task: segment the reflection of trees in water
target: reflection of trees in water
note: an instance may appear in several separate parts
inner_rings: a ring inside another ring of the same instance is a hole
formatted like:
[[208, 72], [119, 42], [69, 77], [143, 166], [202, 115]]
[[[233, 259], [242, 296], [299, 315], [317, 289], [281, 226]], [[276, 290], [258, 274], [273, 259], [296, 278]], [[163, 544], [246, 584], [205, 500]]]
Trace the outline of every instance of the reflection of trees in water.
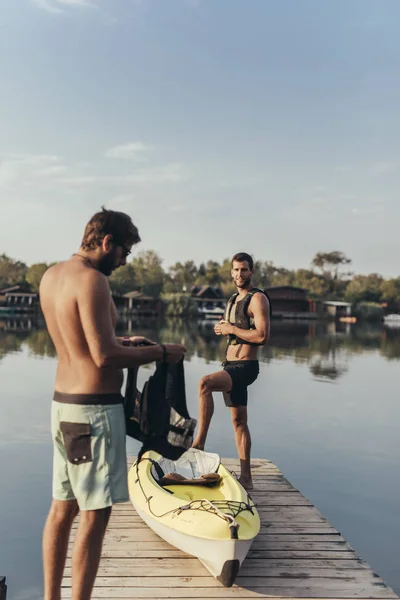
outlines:
[[[309, 364], [310, 371], [317, 377], [332, 381], [347, 371], [347, 359], [350, 355], [376, 351], [389, 360], [400, 359], [400, 329], [391, 329], [381, 326], [352, 326], [332, 323], [310, 322], [272, 321], [271, 338], [268, 345], [260, 349], [260, 360], [264, 362], [289, 358], [295, 362]], [[214, 322], [176, 319], [161, 320], [153, 319], [132, 319], [118, 322], [117, 335], [144, 335], [156, 341], [186, 344], [188, 360], [195, 355], [211, 362], [221, 362], [225, 357], [226, 338], [214, 335]], [[16, 328], [15, 322], [10, 326], [5, 320], [0, 322], [0, 359], [10, 352], [20, 352], [25, 346], [36, 356], [55, 357], [55, 350], [43, 322], [22, 323]]]
[[187, 349], [186, 357], [189, 359], [195, 355], [200, 357], [207, 361], [223, 361], [226, 339], [215, 335], [214, 332], [214, 322], [210, 321], [185, 320], [184, 319], [166, 319], [162, 321], [147, 319], [132, 321], [119, 322], [117, 333], [121, 334], [143, 335], [151, 339], [165, 343], [183, 343]]
[[379, 351], [381, 355], [389, 359], [400, 359], [400, 331], [391, 331], [379, 326], [352, 326], [341, 324], [317, 322], [307, 323], [273, 322], [271, 328], [271, 338], [269, 346], [262, 349], [261, 358], [267, 362], [272, 358], [280, 360], [289, 357], [296, 362], [309, 364], [310, 370], [316, 377], [331, 380], [337, 379], [348, 370], [347, 362], [350, 355], [374, 351]]
[[11, 318], [0, 321], [0, 359], [10, 352], [20, 352], [26, 347], [36, 356], [54, 357], [56, 355], [54, 346], [48, 333], [44, 326], [44, 322], [40, 320], [34, 320], [31, 318]]
[[337, 365], [335, 359], [331, 359], [331, 357], [325, 359], [321, 357], [315, 358], [311, 358], [310, 371], [316, 378], [320, 379], [335, 380], [347, 371], [347, 366], [342, 364]]
[[215, 336], [213, 328], [215, 323], [211, 322], [184, 321], [177, 319], [164, 321], [160, 331], [160, 340], [166, 343], [183, 343], [187, 349], [186, 357], [190, 359], [192, 356], [196, 355], [208, 362], [215, 361], [221, 361], [224, 359], [226, 339], [221, 336]]
[[385, 327], [382, 333], [381, 340], [381, 354], [389, 360], [398, 359], [400, 356], [400, 329], [392, 329]]
[[44, 357], [54, 358], [56, 354], [55, 348], [49, 334], [48, 333], [47, 329], [37, 329], [39, 330], [34, 330], [30, 333], [25, 342], [26, 345], [34, 355], [38, 355]]
[[0, 360], [10, 353], [20, 352], [21, 350], [24, 339], [24, 336], [13, 333], [2, 331], [0, 329]]

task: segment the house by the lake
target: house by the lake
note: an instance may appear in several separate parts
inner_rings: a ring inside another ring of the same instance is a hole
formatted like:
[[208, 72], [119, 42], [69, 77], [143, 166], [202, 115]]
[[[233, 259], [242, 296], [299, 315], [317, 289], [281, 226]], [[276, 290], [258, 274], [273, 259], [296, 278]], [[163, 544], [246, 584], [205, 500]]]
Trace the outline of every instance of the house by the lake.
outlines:
[[4, 288], [0, 290], [0, 314], [32, 313], [39, 309], [39, 298], [38, 294], [30, 292], [21, 291], [20, 286], [14, 286], [12, 287]]
[[318, 318], [317, 303], [313, 300], [309, 299], [307, 290], [293, 286], [274, 286], [265, 289], [270, 299], [272, 308], [272, 318], [290, 318], [299, 319], [303, 318], [307, 319], [311, 318], [313, 319]]
[[207, 319], [212, 318], [218, 319], [223, 317], [225, 309], [226, 300], [221, 289], [221, 288], [208, 285], [201, 286], [193, 286], [190, 291], [190, 297], [196, 304], [200, 318], [202, 317]]
[[162, 312], [163, 306], [162, 300], [158, 298], [154, 298], [143, 294], [139, 291], [132, 291], [122, 295], [113, 295], [113, 299], [118, 311], [125, 314], [141, 316], [154, 316], [159, 314]]

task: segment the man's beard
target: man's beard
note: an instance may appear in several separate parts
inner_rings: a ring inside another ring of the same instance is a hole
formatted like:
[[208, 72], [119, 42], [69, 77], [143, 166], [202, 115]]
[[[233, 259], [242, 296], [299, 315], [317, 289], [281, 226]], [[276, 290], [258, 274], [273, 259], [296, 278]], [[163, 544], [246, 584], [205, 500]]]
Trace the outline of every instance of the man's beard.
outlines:
[[244, 279], [241, 281], [235, 282], [236, 287], [240, 289], [249, 287], [251, 283], [251, 277], [247, 277], [249, 278]]
[[98, 261], [98, 270], [102, 273], [107, 276], [110, 276], [115, 269], [116, 269], [115, 258], [115, 250], [114, 250], [109, 254], [106, 255]]

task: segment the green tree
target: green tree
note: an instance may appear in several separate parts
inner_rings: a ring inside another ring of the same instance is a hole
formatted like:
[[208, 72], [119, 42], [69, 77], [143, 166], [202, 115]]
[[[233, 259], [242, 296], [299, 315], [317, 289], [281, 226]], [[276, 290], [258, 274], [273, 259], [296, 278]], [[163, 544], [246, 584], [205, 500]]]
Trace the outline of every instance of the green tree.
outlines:
[[40, 283], [42, 278], [44, 274], [50, 266], [46, 263], [36, 263], [28, 267], [25, 278], [26, 281], [34, 292], [38, 292]]
[[364, 302], [380, 302], [382, 297], [382, 288], [383, 278], [379, 274], [373, 273], [368, 275], [356, 275], [349, 283], [346, 290], [345, 297], [346, 301], [355, 303]]
[[132, 261], [132, 267], [134, 272], [136, 287], [140, 289], [142, 293], [156, 298], [159, 297], [163, 287], [165, 275], [162, 265], [162, 260], [156, 252], [152, 250], [139, 253]]
[[333, 251], [331, 252], [318, 252], [314, 257], [312, 261], [313, 266], [321, 270], [322, 275], [330, 282], [330, 290], [334, 295], [338, 293], [339, 282], [351, 273], [341, 273], [340, 270], [345, 265], [351, 264], [351, 259], [347, 258], [345, 254], [339, 251]]
[[189, 260], [184, 263], [178, 262], [169, 269], [168, 274], [168, 280], [172, 283], [174, 288], [176, 292], [189, 291], [191, 286], [193, 285], [196, 280], [198, 272], [197, 268], [193, 260]]
[[0, 257], [0, 289], [10, 286], [21, 284], [25, 281], [27, 270], [27, 265], [20, 261], [15, 260], [3, 253]]
[[316, 298], [320, 298], [324, 296], [328, 293], [329, 289], [329, 282], [321, 275], [316, 274], [315, 272], [305, 269], [298, 269], [294, 275], [294, 285], [307, 290], [312, 297]]
[[270, 286], [286, 286], [293, 285], [294, 277], [294, 272], [285, 268], [279, 267], [274, 267], [273, 273], [270, 278]]
[[176, 293], [172, 293], [168, 294], [163, 294], [162, 299], [166, 302], [167, 306], [166, 311], [167, 316], [191, 317], [195, 317], [199, 316], [199, 314], [196, 302], [188, 294]]
[[231, 269], [232, 269], [231, 260], [228, 258], [226, 258], [219, 267], [219, 271], [220, 283], [229, 284], [232, 282]]
[[400, 276], [399, 278], [395, 278], [383, 281], [381, 285], [382, 299], [388, 302], [393, 303], [400, 303]]
[[197, 275], [196, 279], [194, 283], [197, 285], [204, 285], [207, 283], [206, 274], [206, 267], [204, 263], [201, 263], [199, 266]]
[[134, 269], [132, 263], [127, 263], [127, 264], [115, 270], [112, 274], [109, 279], [111, 289], [114, 294], [118, 295], [122, 295], [128, 292], [133, 291], [138, 287], [135, 281], [135, 274]]
[[[279, 280], [286, 280], [291, 278], [290, 271], [286, 270], [285, 271], [275, 266], [272, 261], [263, 261], [257, 260], [254, 264], [254, 269], [253, 284], [257, 287], [264, 289], [271, 286], [278, 285], [285, 285], [289, 283], [280, 283]], [[276, 283], [277, 279], [279, 283]]]
[[211, 260], [209, 260], [206, 265], [206, 281], [209, 285], [213, 286], [217, 286], [221, 284], [220, 266], [218, 262]]

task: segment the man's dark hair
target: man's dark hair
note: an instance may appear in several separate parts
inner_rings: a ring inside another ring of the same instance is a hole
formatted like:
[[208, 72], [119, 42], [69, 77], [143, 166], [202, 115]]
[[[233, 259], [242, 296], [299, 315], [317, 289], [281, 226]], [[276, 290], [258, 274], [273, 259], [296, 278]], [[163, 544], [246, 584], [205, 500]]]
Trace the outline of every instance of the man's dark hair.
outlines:
[[141, 241], [137, 228], [133, 223], [130, 217], [126, 213], [106, 209], [103, 206], [101, 211], [94, 214], [87, 224], [82, 238], [81, 247], [86, 250], [92, 250], [100, 245], [106, 235], [111, 235], [114, 241], [118, 245], [134, 245]]
[[234, 261], [240, 262], [244, 262], [247, 261], [250, 270], [253, 270], [253, 257], [248, 254], [244, 252], [241, 252], [236, 254], [232, 257], [231, 264], [232, 266]]

